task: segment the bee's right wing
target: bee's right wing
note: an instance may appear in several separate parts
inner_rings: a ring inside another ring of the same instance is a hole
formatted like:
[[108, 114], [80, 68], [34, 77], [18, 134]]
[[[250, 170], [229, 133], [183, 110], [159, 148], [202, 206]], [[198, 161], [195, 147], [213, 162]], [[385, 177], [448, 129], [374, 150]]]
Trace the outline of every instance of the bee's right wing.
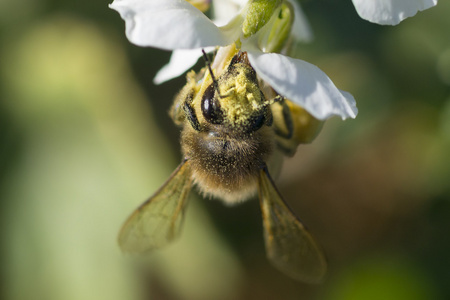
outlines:
[[188, 200], [188, 196], [192, 186], [192, 182], [191, 169], [188, 160], [184, 160], [178, 167], [160, 189], [150, 198], [134, 211], [132, 215], [127, 220], [121, 229], [118, 239], [119, 245], [124, 252], [135, 253], [143, 253], [163, 246], [171, 241], [179, 235], [183, 220], [185, 210]]
[[260, 203], [263, 217], [264, 233], [267, 254], [269, 259], [276, 268], [295, 279], [311, 283], [316, 283], [322, 280], [326, 272], [327, 267], [325, 258], [320, 248], [312, 236], [297, 217], [293, 213], [283, 200], [276, 188], [266, 168], [264, 168], [260, 171], [259, 180], [259, 191]]

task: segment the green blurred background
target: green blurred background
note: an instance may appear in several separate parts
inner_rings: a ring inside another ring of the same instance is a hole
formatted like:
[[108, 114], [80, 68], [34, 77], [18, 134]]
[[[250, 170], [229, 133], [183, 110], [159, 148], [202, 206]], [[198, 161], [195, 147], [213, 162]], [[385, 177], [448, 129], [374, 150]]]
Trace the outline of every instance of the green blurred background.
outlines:
[[329, 262], [329, 275], [323, 284], [311, 286], [293, 281], [270, 266], [265, 257], [258, 201], [249, 201], [236, 207], [226, 207], [221, 202], [192, 197], [182, 237], [179, 241], [144, 260], [131, 260], [121, 254], [116, 243], [118, 229], [131, 211], [162, 184], [181, 159], [178, 138], [179, 132], [166, 113], [176, 91], [183, 86], [183, 77], [156, 87], [151, 81], [159, 68], [167, 62], [170, 53], [154, 49], [133, 47], [125, 38], [124, 25], [118, 14], [107, 7], [108, 1], [0, 0], [0, 220], [1, 224], [0, 275], [0, 298], [9, 300], [36, 299], [56, 300], [173, 299], [187, 300], [232, 299], [319, 299], [323, 300], [382, 299], [450, 299], [450, 1], [441, 0], [437, 7], [421, 13], [395, 27], [375, 25], [358, 18], [350, 0], [303, 1], [303, 7], [315, 33], [314, 43], [297, 47], [298, 56], [321, 67], [340, 88], [354, 94], [359, 108], [358, 118], [342, 122], [338, 117], [328, 121], [319, 137], [310, 145], [301, 146], [296, 156], [287, 160], [277, 183], [286, 200], [312, 231], [325, 249]]

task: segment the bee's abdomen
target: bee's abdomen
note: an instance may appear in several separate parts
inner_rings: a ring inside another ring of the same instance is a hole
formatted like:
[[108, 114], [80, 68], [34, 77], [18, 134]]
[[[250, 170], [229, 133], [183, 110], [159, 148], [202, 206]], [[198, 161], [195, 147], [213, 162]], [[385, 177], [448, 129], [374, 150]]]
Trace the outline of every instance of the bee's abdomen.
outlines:
[[200, 188], [203, 193], [221, 198], [229, 202], [233, 202], [246, 199], [256, 191], [256, 185], [259, 171], [266, 162], [273, 150], [272, 139], [270, 136], [272, 133], [269, 128], [263, 128], [249, 135], [245, 135], [229, 136], [231, 135], [220, 136], [213, 134], [195, 132], [189, 129], [184, 131], [182, 137], [182, 144], [184, 155], [189, 160], [192, 167], [194, 180]]

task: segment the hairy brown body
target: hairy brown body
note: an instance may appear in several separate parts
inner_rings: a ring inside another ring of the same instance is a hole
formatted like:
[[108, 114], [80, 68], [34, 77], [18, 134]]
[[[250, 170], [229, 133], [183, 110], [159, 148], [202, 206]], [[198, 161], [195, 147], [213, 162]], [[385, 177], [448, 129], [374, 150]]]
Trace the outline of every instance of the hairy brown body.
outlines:
[[192, 170], [192, 176], [197, 185], [201, 190], [203, 194], [221, 198], [228, 203], [232, 203], [244, 200], [255, 193], [257, 189], [257, 183], [258, 173], [265, 164], [274, 151], [273, 135], [274, 135], [272, 128], [264, 126], [255, 132], [249, 133], [236, 133], [235, 131], [216, 130], [216, 126], [211, 126], [211, 128], [200, 133], [193, 130], [191, 126], [185, 126], [181, 138], [182, 150], [185, 158], [189, 159]]

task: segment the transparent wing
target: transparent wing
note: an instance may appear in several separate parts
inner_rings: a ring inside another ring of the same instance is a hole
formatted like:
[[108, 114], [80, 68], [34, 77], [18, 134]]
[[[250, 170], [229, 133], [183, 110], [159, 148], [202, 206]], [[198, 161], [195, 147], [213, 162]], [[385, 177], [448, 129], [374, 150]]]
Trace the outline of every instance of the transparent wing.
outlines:
[[292, 278], [306, 282], [315, 283], [320, 282], [323, 278], [326, 272], [327, 267], [325, 258], [320, 248], [311, 235], [282, 199], [266, 169], [261, 169], [259, 179], [259, 195], [263, 219], [264, 233], [267, 255], [269, 259], [275, 267]]
[[188, 161], [184, 161], [178, 167], [160, 189], [156, 193], [133, 212], [121, 229], [118, 240], [119, 244], [123, 252], [138, 253], [143, 253], [153, 249], [159, 248], [167, 244], [179, 235], [190, 190], [192, 186], [191, 171]]

